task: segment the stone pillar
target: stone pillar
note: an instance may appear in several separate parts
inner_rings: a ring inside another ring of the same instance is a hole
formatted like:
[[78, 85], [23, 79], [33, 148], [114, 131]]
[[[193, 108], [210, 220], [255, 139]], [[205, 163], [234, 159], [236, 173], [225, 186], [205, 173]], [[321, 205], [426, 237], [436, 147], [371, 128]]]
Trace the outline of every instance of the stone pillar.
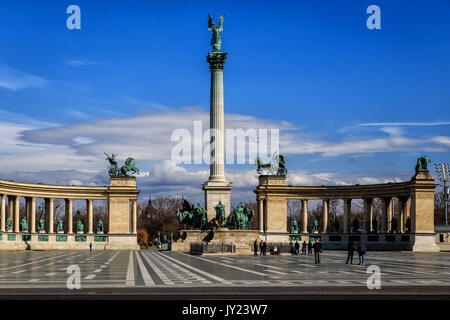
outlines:
[[93, 232], [93, 201], [92, 199], [88, 199], [87, 201], [86, 199], [86, 205], [88, 217], [88, 234], [92, 234]]
[[344, 207], [343, 226], [343, 233], [349, 233], [350, 231], [350, 223], [351, 209], [351, 205], [352, 199], [344, 199]]
[[132, 232], [133, 234], [137, 234], [137, 199], [133, 200], [132, 201]]
[[258, 228], [260, 232], [264, 232], [264, 199], [259, 199], [258, 202]]
[[372, 206], [372, 198], [364, 198], [363, 201], [363, 228], [365, 232], [371, 232], [372, 230], [373, 211]]
[[409, 211], [409, 205], [410, 203], [409, 198], [401, 198], [401, 213], [400, 215], [401, 219], [400, 230], [402, 233], [406, 231], [406, 227], [405, 225], [408, 218], [410, 216]]
[[382, 233], [386, 233], [390, 231], [391, 220], [392, 218], [392, 198], [387, 197], [389, 198], [382, 198], [382, 208], [381, 227], [381, 231]]
[[19, 205], [20, 197], [21, 196], [17, 195], [14, 200], [14, 232], [19, 232], [20, 230], [20, 210], [19, 212], [20, 207]]
[[6, 201], [7, 197], [4, 193], [1, 197], [0, 214], [0, 219], [1, 219], [0, 223], [1, 223], [0, 227], [0, 231], [4, 232], [5, 230], [6, 212]]
[[68, 234], [72, 234], [73, 232], [73, 200], [71, 199], [65, 199], [65, 217], [66, 229]]
[[302, 203], [302, 212], [301, 210], [302, 216], [302, 233], [308, 233], [308, 199], [301, 199]]
[[322, 229], [322, 233], [327, 233], [328, 217], [328, 200], [323, 200], [323, 218]]
[[46, 212], [47, 216], [47, 227], [48, 233], [54, 233], [54, 227], [53, 229], [54, 221], [54, 199], [52, 198], [47, 198], [49, 199], [45, 199]]
[[31, 233], [35, 233], [36, 231], [36, 199], [35, 197], [31, 197], [30, 200], [30, 231]]
[[[14, 196], [8, 196], [8, 216], [10, 217], [12, 224], [15, 224], [14, 223]], [[11, 226], [11, 230], [14, 230], [14, 225], [13, 225]]]
[[208, 181], [204, 183], [203, 188], [205, 195], [205, 204], [208, 217], [208, 220], [212, 220], [216, 215], [214, 207], [221, 201], [225, 208], [227, 218], [230, 213], [230, 192], [232, 185], [226, 181], [224, 170], [224, 138], [225, 134], [224, 121], [224, 105], [223, 82], [223, 72], [225, 61], [227, 57], [227, 53], [219, 52], [210, 52], [207, 56], [207, 60], [210, 66], [211, 75], [210, 94], [210, 124], [211, 140], [210, 147], [211, 151], [210, 158], [210, 175]]

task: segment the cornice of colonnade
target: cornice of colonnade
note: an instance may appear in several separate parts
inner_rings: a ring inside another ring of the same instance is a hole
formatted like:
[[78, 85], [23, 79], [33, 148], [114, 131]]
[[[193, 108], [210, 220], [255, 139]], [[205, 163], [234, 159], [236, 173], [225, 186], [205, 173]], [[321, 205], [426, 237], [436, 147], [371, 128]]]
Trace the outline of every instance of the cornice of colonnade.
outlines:
[[437, 186], [429, 181], [425, 184], [419, 183], [413, 178], [409, 181], [392, 183], [359, 185], [327, 186], [298, 186], [274, 184], [270, 184], [258, 185], [254, 191], [259, 199], [276, 198], [299, 199], [319, 200], [340, 199], [352, 199], [401, 197], [408, 198], [416, 188], [426, 188], [432, 190]]
[[23, 197], [40, 198], [69, 199], [82, 199], [103, 200], [107, 200], [110, 194], [108, 186], [75, 186], [53, 185], [28, 183], [5, 180], [0, 180], [0, 195], [17, 196]]

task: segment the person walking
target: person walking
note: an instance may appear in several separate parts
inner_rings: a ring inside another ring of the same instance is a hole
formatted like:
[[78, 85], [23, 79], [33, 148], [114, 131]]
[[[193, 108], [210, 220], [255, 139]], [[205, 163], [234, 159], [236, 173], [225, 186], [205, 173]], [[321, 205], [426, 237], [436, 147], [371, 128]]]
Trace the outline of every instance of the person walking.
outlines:
[[320, 254], [322, 251], [322, 246], [319, 240], [316, 240], [313, 246], [314, 249], [315, 261], [316, 264], [320, 264]]
[[90, 242], [89, 246], [91, 253], [92, 251], [92, 246], [93, 248], [92, 242]]
[[358, 243], [358, 247], [359, 261], [359, 265], [364, 265], [365, 261], [365, 257], [364, 257], [366, 253], [366, 249], [365, 248], [361, 242]]
[[257, 256], [258, 250], [258, 239], [255, 239], [254, 244], [254, 255]]
[[259, 245], [260, 249], [260, 255], [263, 255], [263, 241], [261, 240]]
[[350, 264], [352, 264], [353, 256], [355, 248], [354, 247], [354, 242], [352, 241], [350, 241], [348, 245], [348, 246], [347, 250], [348, 254], [346, 263], [347, 265], [350, 259]]
[[289, 250], [291, 254], [291, 256], [294, 255], [295, 251], [294, 246], [291, 240], [289, 243]]
[[311, 255], [312, 253], [312, 245], [313, 247], [311, 240], [309, 240], [308, 245], [308, 255]]
[[299, 241], [296, 241], [295, 246], [296, 255], [298, 255], [300, 251], [300, 246], [298, 242]]
[[266, 256], [267, 245], [266, 241], [264, 241], [263, 246], [263, 255]]
[[307, 245], [305, 240], [302, 245], [302, 255], [306, 255], [306, 251]]

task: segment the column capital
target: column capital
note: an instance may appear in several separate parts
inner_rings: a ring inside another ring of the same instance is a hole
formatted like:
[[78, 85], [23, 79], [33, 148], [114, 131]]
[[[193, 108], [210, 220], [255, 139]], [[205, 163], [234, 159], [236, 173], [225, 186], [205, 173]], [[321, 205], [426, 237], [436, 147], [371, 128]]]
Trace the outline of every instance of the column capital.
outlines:
[[221, 70], [223, 71], [226, 58], [227, 58], [228, 53], [220, 52], [209, 52], [206, 58], [208, 63], [210, 64], [210, 70], [213, 71], [217, 70]]

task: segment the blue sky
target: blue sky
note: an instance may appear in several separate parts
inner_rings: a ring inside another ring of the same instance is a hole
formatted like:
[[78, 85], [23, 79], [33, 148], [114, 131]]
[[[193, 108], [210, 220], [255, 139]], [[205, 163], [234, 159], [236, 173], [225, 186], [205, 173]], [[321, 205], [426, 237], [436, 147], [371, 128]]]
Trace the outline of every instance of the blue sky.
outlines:
[[[118, 152], [120, 157], [134, 156], [142, 170], [150, 175], [140, 178], [140, 189], [153, 194], [186, 194], [201, 200], [201, 183], [208, 175], [208, 166], [189, 165], [177, 166], [170, 162], [170, 131], [179, 127], [191, 128], [194, 120], [206, 120], [209, 107], [209, 69], [205, 59], [211, 36], [207, 29], [207, 14], [211, 13], [215, 19], [224, 14], [223, 50], [229, 53], [224, 80], [227, 127], [244, 123], [247, 128], [280, 127], [282, 151], [286, 154], [291, 184], [323, 184], [368, 183], [410, 179], [417, 157], [426, 153], [435, 161], [449, 160], [450, 96], [450, 25], [448, 21], [449, 1], [394, 1], [197, 1], [40, 1], [1, 1], [0, 7], [0, 121], [0, 173], [3, 178], [36, 182], [83, 184], [103, 184], [107, 182], [103, 152]], [[226, 169], [240, 196], [252, 199], [256, 176], [252, 165], [229, 165]], [[381, 30], [368, 30], [366, 8], [373, 3], [381, 7]], [[81, 30], [68, 30], [66, 9], [71, 3], [81, 7]]]

